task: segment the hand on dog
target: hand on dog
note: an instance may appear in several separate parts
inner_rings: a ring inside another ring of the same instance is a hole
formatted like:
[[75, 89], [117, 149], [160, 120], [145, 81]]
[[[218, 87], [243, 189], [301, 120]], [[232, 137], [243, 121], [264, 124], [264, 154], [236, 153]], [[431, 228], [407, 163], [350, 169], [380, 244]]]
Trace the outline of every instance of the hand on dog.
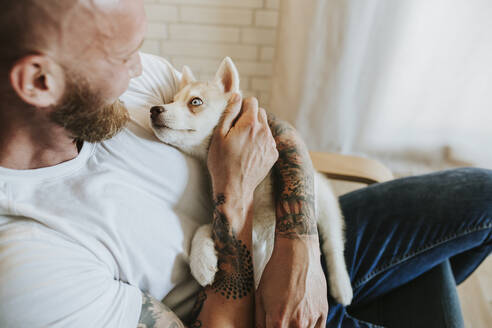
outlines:
[[234, 94], [224, 114], [222, 122], [218, 125], [214, 133], [208, 156], [207, 166], [211, 175], [214, 194], [222, 193], [240, 204], [247, 202], [252, 202], [254, 190], [269, 172], [278, 158], [276, 144], [269, 127], [265, 110], [259, 107], [256, 98], [249, 98], [242, 102], [240, 95]]

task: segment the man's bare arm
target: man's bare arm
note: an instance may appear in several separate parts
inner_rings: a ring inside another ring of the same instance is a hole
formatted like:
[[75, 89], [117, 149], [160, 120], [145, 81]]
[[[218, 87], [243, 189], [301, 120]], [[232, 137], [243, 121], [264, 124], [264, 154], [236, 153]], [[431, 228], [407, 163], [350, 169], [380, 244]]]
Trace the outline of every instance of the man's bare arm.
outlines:
[[[219, 270], [212, 285], [204, 288], [199, 292], [192, 311], [186, 323], [186, 327], [194, 328], [203, 327], [253, 327], [254, 299], [254, 287], [253, 268], [251, 252], [252, 206], [252, 199], [245, 207], [236, 205], [240, 202], [230, 201], [225, 194], [218, 194], [215, 203], [213, 226], [213, 237], [218, 255], [218, 266]], [[185, 327], [184, 323], [169, 309], [163, 304], [147, 294], [143, 294], [142, 310], [138, 328], [178, 328]], [[240, 222], [244, 223], [232, 226], [231, 222]]]
[[243, 206], [234, 197], [220, 193], [216, 195], [212, 236], [218, 256], [218, 266], [219, 270], [212, 285], [206, 287], [199, 293], [189, 321], [189, 327], [253, 327], [254, 317], [254, 283], [252, 255], [252, 225], [253, 215], [252, 198]]
[[295, 129], [288, 123], [278, 119], [273, 115], [269, 113], [269, 124], [276, 142], [279, 154], [279, 158], [273, 169], [274, 176], [276, 203], [276, 237], [295, 239], [308, 236], [317, 239], [317, 229], [314, 210], [315, 206], [313, 168], [311, 160], [307, 148]]
[[267, 319], [272, 326], [281, 326], [285, 323], [298, 327], [324, 327], [328, 311], [326, 280], [321, 265], [319, 243], [314, 207], [314, 173], [309, 153], [306, 146], [297, 132], [291, 125], [269, 114], [269, 124], [276, 143], [279, 154], [279, 158], [273, 169], [276, 216], [275, 243], [272, 255], [263, 272], [257, 293], [256, 312], [256, 327], [267, 327]]

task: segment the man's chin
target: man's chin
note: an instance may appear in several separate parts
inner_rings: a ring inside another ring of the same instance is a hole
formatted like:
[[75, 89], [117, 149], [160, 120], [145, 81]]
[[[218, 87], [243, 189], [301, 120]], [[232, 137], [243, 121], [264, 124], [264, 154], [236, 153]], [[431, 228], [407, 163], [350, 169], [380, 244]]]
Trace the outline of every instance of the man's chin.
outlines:
[[53, 122], [62, 127], [75, 139], [94, 143], [103, 141], [111, 138], [119, 132], [125, 126], [129, 119], [129, 115], [128, 111], [122, 102], [117, 100], [109, 105], [102, 93], [94, 86], [90, 84], [86, 78], [81, 74], [65, 72], [67, 82], [66, 89], [61, 101], [50, 109], [50, 118]]
[[[104, 141], [111, 138], [121, 131], [129, 120], [129, 115], [128, 111], [120, 101], [118, 101], [110, 105], [104, 106], [98, 109], [93, 108], [84, 111], [83, 107], [88, 108], [85, 106], [65, 106], [55, 109], [50, 116], [53, 122], [65, 128], [70, 135], [75, 139], [95, 143]], [[73, 109], [77, 107], [77, 111]]]

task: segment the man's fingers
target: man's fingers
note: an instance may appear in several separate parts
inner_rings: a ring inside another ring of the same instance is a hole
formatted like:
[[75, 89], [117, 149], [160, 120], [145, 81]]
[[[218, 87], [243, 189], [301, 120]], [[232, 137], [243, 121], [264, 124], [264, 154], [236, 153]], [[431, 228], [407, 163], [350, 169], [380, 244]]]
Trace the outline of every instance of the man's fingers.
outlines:
[[243, 108], [242, 114], [239, 120], [238, 119], [238, 124], [242, 124], [250, 126], [254, 126], [258, 121], [258, 112], [259, 110], [258, 105], [258, 101], [255, 97], [250, 97], [244, 100], [242, 110]]
[[259, 122], [263, 125], [267, 127], [269, 127], [268, 122], [268, 120], [266, 112], [264, 108], [259, 108], [258, 117]]
[[228, 106], [225, 111], [223, 117], [223, 119], [219, 127], [219, 129], [222, 135], [227, 135], [227, 134], [231, 128], [234, 121], [237, 117], [240, 112], [241, 108], [241, 97], [239, 94], [235, 93], [231, 98], [229, 102]]
[[273, 136], [270, 127], [268, 123], [268, 117], [266, 112], [262, 107], [261, 109], [260, 107], [258, 117], [259, 115], [259, 123], [266, 133], [269, 139], [270, 139], [272, 150], [276, 154], [271, 153], [274, 157], [274, 161], [275, 163], [278, 159], [278, 155], [279, 157], [276, 141]]
[[266, 112], [265, 109], [261, 108], [260, 107], [258, 115], [258, 119], [260, 123], [265, 129], [269, 136], [271, 136], [272, 141], [273, 143], [273, 145], [276, 149], [276, 143], [273, 136], [270, 128], [268, 122], [268, 117]]

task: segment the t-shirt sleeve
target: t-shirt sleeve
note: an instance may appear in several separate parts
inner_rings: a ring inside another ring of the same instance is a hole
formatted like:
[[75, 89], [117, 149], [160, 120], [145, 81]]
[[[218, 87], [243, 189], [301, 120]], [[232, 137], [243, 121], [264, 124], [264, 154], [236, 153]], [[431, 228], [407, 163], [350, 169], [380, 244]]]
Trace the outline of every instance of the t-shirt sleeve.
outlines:
[[139, 289], [124, 282], [113, 279], [108, 267], [98, 260], [96, 255], [79, 245], [54, 234], [50, 235], [29, 229], [21, 232], [0, 231], [0, 327], [101, 327], [136, 328], [141, 310], [142, 295]]
[[174, 95], [178, 92], [181, 79], [181, 73], [174, 68], [167, 60], [161, 57], [149, 54], [140, 53], [142, 65], [142, 74], [138, 77], [131, 80], [129, 87], [125, 93], [120, 98], [125, 104], [130, 113], [132, 120], [146, 129], [150, 130], [149, 121], [149, 111], [152, 106], [165, 104], [172, 102]]

